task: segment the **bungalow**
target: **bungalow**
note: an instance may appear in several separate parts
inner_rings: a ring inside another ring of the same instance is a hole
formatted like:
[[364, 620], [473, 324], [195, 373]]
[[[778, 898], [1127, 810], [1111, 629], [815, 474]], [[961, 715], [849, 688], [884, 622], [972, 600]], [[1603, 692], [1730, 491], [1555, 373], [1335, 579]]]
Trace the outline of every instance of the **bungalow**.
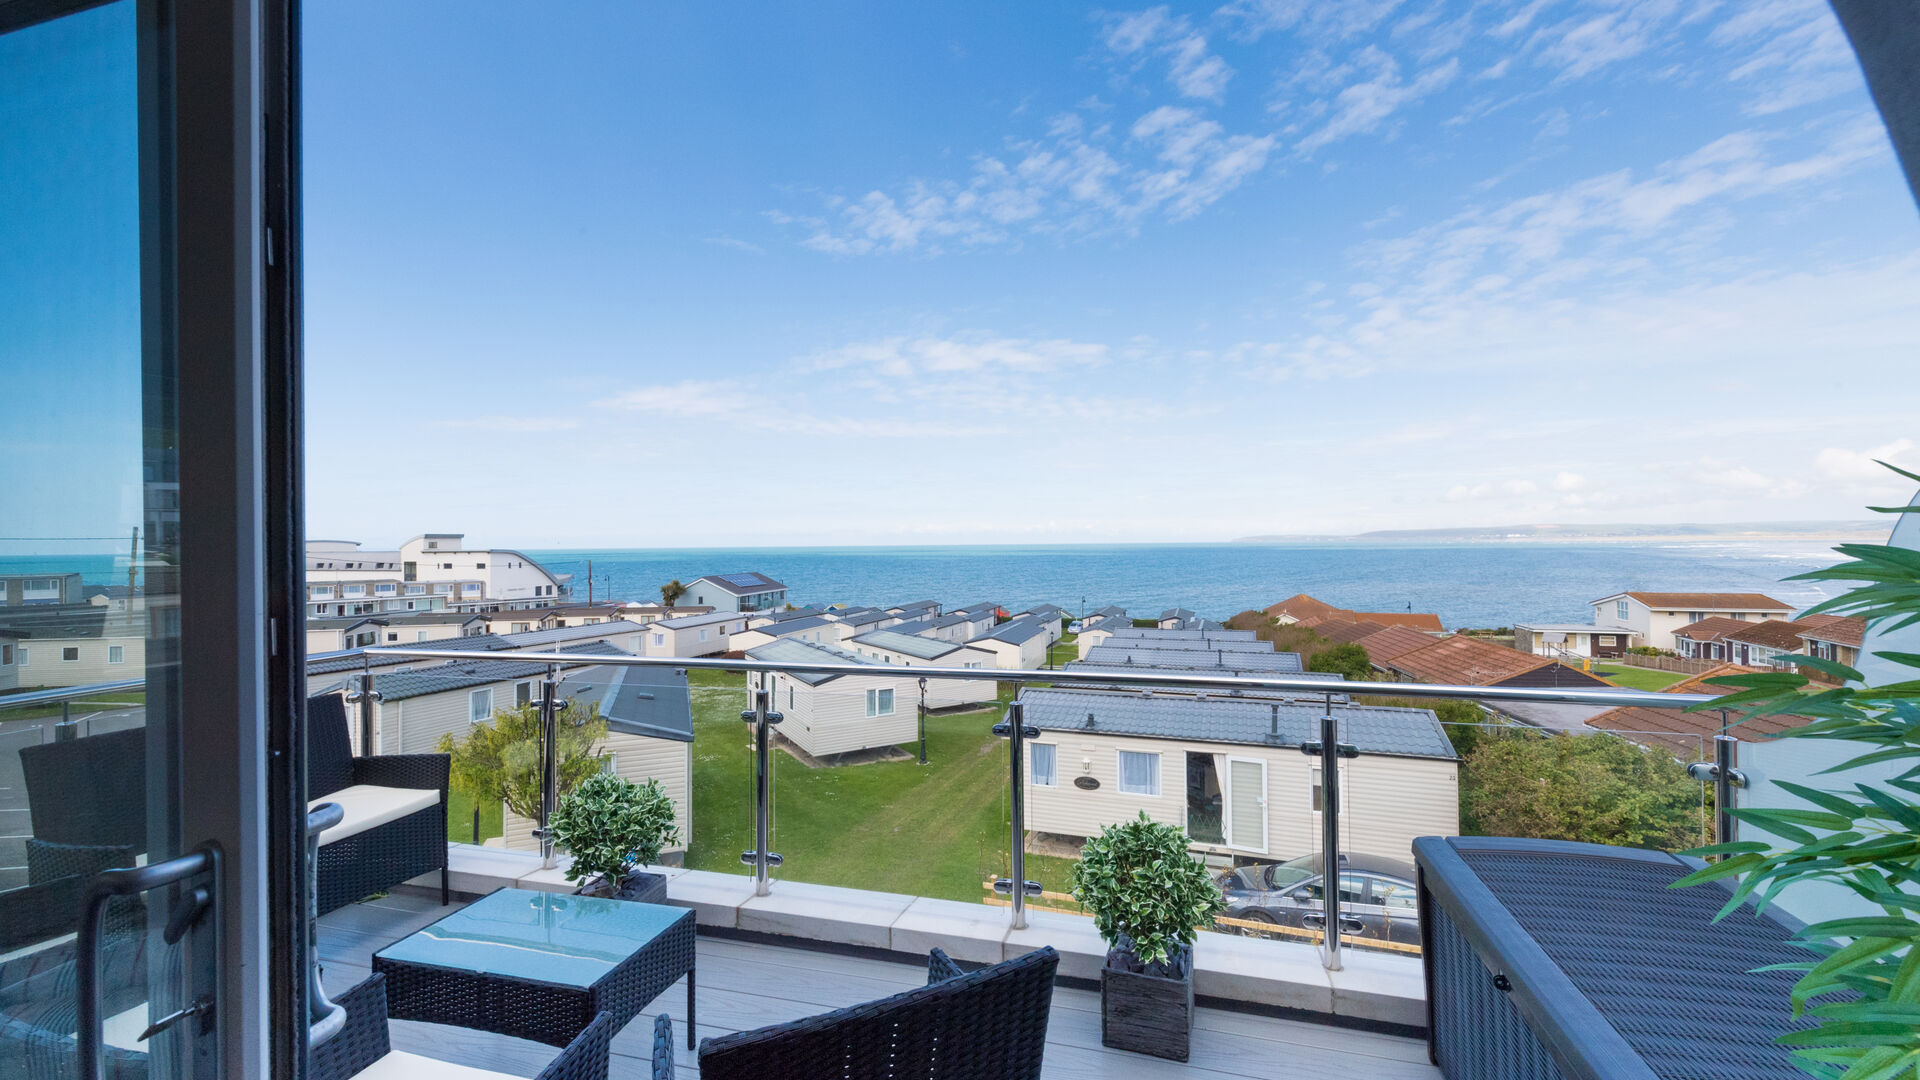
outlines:
[[1756, 625], [1724, 616], [1711, 616], [1671, 631], [1675, 653], [1687, 658], [1723, 661], [1730, 658], [1724, 639], [1728, 635]]
[[[874, 667], [874, 675], [814, 675], [782, 672], [750, 674], [756, 688], [769, 689], [773, 706], [784, 716], [775, 731], [810, 756], [825, 757], [905, 743], [915, 738], [917, 730], [918, 679], [895, 668], [890, 670], [881, 662], [837, 646], [782, 638], [747, 651], [748, 659], [772, 662], [848, 663]], [[946, 680], [929, 680], [929, 698], [933, 688]]]
[[1439, 639], [1433, 635], [1402, 626], [1383, 626], [1356, 641], [1366, 651], [1373, 666], [1381, 670], [1389, 670], [1391, 661], [1416, 650], [1424, 648], [1435, 643]]
[[998, 626], [970, 640], [967, 645], [996, 654], [998, 668], [1034, 670], [1045, 666], [1047, 660], [1048, 636], [1045, 622], [1028, 616], [1023, 616]]
[[[1710, 742], [1714, 736], [1724, 733], [1719, 712], [1690, 712], [1685, 709], [1633, 706], [1610, 709], [1585, 721], [1588, 728], [1615, 733], [1644, 747], [1669, 749], [1679, 759], [1690, 762], [1712, 757]], [[1665, 688], [1660, 693], [1689, 694], [1726, 694], [1728, 688], [1708, 684], [1709, 679], [1729, 675], [1755, 673], [1759, 668], [1730, 663], [1720, 665]], [[1740, 722], [1731, 732], [1743, 741], [1768, 738], [1808, 722], [1805, 717], [1777, 713]]]
[[1387, 670], [1408, 680], [1438, 684], [1524, 687], [1613, 688], [1613, 684], [1557, 661], [1460, 635], [1452, 635], [1434, 640], [1424, 647], [1403, 654], [1384, 664]]
[[1799, 653], [1805, 648], [1800, 633], [1817, 628], [1803, 621], [1768, 620], [1754, 624], [1743, 624], [1741, 629], [1729, 634], [1723, 639], [1729, 662], [1760, 669], [1776, 667], [1775, 658]]
[[787, 586], [762, 574], [750, 572], [700, 576], [687, 585], [683, 598], [697, 605], [710, 605], [718, 612], [746, 612], [772, 610], [783, 605], [787, 598]]
[[[851, 650], [858, 656], [884, 664], [934, 667], [996, 669], [998, 659], [993, 652], [975, 646], [902, 633], [896, 628], [863, 634], [850, 639]], [[934, 709], [991, 702], [997, 698], [997, 684], [989, 676], [978, 681], [967, 679], [935, 679], [927, 681], [927, 707]]]
[[1646, 646], [1679, 650], [1674, 638], [1675, 631], [1713, 616], [1719, 616], [1738, 621], [1758, 622], [1768, 619], [1790, 619], [1794, 613], [1791, 606], [1763, 594], [1752, 593], [1668, 592], [1627, 591], [1608, 595], [1592, 602], [1595, 626], [1605, 628], [1624, 628]]
[[722, 610], [706, 614], [661, 620], [644, 627], [642, 655], [653, 657], [692, 657], [716, 655], [729, 651], [730, 636], [747, 630], [745, 617], [735, 612]]
[[[1184, 828], [1196, 850], [1236, 860], [1278, 861], [1316, 852], [1320, 843], [1320, 764], [1299, 748], [1317, 737], [1323, 705], [1107, 690], [1035, 688], [1021, 691], [1025, 722], [1041, 731], [1029, 744], [1027, 821], [1030, 831], [1078, 840], [1146, 812], [1151, 819]], [[1415, 837], [1458, 832], [1458, 757], [1433, 713], [1428, 709], [1340, 706], [1342, 736], [1361, 752], [1341, 765], [1343, 846], [1350, 852], [1406, 860]], [[1403, 898], [1411, 917], [1414, 898]]]
[[1158, 628], [1177, 630], [1186, 628], [1186, 623], [1198, 617], [1194, 611], [1177, 607], [1162, 612], [1158, 620]]
[[748, 651], [772, 641], [787, 638], [815, 643], [837, 643], [841, 638], [837, 625], [826, 618], [817, 615], [766, 623], [734, 634], [728, 642], [727, 651]]
[[[683, 671], [612, 666], [589, 668], [565, 680], [562, 693], [577, 706], [595, 705], [608, 727], [606, 738], [594, 748], [605, 760], [605, 769], [638, 784], [654, 779], [672, 802], [679, 836], [675, 843], [663, 851], [662, 865], [680, 864], [693, 836], [691, 791], [693, 727], [687, 676]], [[537, 851], [536, 822], [507, 811], [504, 817], [504, 846], [510, 849]]]
[[1617, 657], [1643, 642], [1637, 633], [1625, 626], [1585, 624], [1516, 624], [1514, 649], [1538, 656], [1559, 657], [1570, 655], [1592, 659]]
[[[1797, 635], [1804, 644], [1802, 651], [1812, 656], [1840, 663], [1857, 668], [1866, 626], [1865, 621], [1857, 617], [1823, 616], [1808, 617], [1802, 623], [1818, 623]], [[1805, 673], [1810, 677], [1823, 682], [1837, 681], [1831, 676], [1808, 668]]]

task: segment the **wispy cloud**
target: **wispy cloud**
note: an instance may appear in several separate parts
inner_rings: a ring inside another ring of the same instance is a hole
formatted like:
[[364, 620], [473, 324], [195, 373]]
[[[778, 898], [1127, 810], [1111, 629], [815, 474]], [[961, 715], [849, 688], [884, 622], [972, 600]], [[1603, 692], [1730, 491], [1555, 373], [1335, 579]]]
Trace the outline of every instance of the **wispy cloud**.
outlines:
[[489, 415], [439, 419], [432, 422], [435, 427], [458, 430], [484, 430], [509, 433], [538, 433], [576, 430], [583, 425], [577, 417], [540, 416]]
[[742, 239], [722, 235], [704, 238], [704, 242], [710, 244], [755, 254], [765, 254], [765, 249], [759, 245]]
[[1301, 140], [1295, 147], [1297, 153], [1307, 157], [1322, 147], [1353, 135], [1373, 132], [1397, 110], [1446, 86], [1457, 76], [1460, 66], [1458, 58], [1450, 58], [1423, 72], [1410, 82], [1402, 81], [1398, 60], [1369, 45], [1352, 62], [1365, 73], [1365, 78], [1347, 85], [1335, 95], [1327, 122]]
[[1142, 60], [1148, 57], [1163, 57], [1168, 64], [1167, 81], [1184, 97], [1219, 102], [1234, 71], [1221, 58], [1210, 51], [1204, 34], [1196, 30], [1186, 16], [1173, 16], [1165, 5], [1139, 12], [1109, 17], [1102, 40], [1117, 57]]

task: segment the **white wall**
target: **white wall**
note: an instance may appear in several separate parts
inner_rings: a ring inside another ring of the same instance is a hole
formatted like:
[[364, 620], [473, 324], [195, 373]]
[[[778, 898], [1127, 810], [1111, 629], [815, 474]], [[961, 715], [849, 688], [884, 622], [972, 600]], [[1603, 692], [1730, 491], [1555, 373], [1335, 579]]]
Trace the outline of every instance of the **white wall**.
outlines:
[[[918, 738], [918, 687], [916, 678], [889, 676], [843, 676], [815, 686], [777, 674], [772, 676], [775, 708], [785, 716], [777, 731], [807, 753], [818, 756], [846, 753], [875, 747], [899, 745]], [[882, 688], [894, 690], [893, 714], [885, 716], [866, 716], [867, 691]]]
[[[145, 637], [128, 635], [91, 638], [41, 638], [21, 639], [16, 643], [14, 676], [16, 687], [57, 688], [146, 678]], [[68, 649], [77, 650], [77, 660], [62, 660]], [[112, 662], [113, 651], [119, 649], [120, 662]]]
[[[691, 744], [611, 731], [597, 749], [614, 757], [613, 772], [635, 783], [657, 780], [672, 802], [680, 839], [664, 848], [663, 852], [685, 852], [692, 838], [694, 825], [691, 810]], [[512, 850], [539, 851], [539, 844], [533, 833], [535, 822], [508, 811], [503, 811], [503, 845]], [[457, 823], [453, 832], [461, 836]]]

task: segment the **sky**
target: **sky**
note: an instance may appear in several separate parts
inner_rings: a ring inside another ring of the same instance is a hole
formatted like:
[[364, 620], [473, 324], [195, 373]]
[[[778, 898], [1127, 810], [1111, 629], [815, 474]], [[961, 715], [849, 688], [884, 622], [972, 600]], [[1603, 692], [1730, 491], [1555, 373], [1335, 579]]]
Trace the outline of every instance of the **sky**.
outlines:
[[1834, 16], [1817, 0], [1258, 1], [1137, 8], [1053, 4], [555, 5], [533, 20], [501, 4], [339, 1], [305, 6], [305, 234], [309, 534], [388, 543], [433, 529], [524, 547], [1226, 540], [1245, 535], [1539, 523], [1864, 519], [1863, 505], [1908, 497], [1873, 458], [1920, 467], [1920, 220]]

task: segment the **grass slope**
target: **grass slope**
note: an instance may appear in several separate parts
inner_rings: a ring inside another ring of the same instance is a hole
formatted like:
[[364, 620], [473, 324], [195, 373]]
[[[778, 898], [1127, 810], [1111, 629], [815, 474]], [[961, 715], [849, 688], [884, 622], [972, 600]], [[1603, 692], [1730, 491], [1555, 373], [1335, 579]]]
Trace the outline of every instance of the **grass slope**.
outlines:
[[1596, 665], [1593, 670], [1595, 674], [1621, 687], [1646, 691], [1660, 691], [1687, 678], [1686, 674], [1624, 665]]
[[[785, 858], [779, 878], [972, 902], [983, 900], [982, 880], [1006, 874], [1008, 863], [1006, 743], [989, 732], [1003, 711], [995, 707], [961, 714], [929, 717], [927, 724], [928, 766], [910, 760], [810, 770], [782, 751], [775, 754], [773, 848]], [[692, 797], [695, 829], [686, 865], [698, 869], [742, 874], [739, 855], [751, 847], [752, 761], [749, 727], [738, 718], [747, 705], [744, 675], [697, 671], [691, 673], [694, 721]], [[1028, 858], [1028, 875], [1050, 890], [1065, 891], [1068, 860], [1035, 856]], [[902, 748], [917, 754], [917, 743]], [[1003, 686], [1000, 700], [1012, 697]]]

